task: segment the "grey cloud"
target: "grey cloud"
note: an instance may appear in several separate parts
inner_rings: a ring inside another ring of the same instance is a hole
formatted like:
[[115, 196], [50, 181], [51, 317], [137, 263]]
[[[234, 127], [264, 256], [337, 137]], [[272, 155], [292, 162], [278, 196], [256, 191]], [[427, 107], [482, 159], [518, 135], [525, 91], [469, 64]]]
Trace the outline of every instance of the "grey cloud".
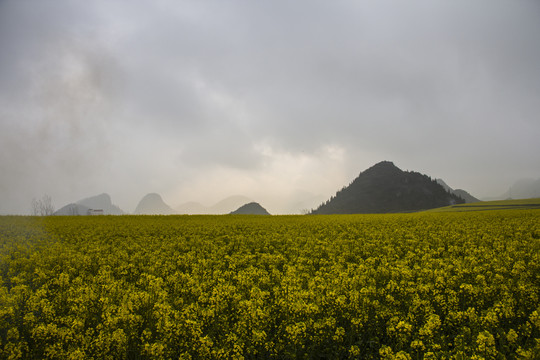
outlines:
[[[173, 187], [190, 181], [189, 176], [217, 168], [248, 172], [254, 178], [263, 177], [267, 156], [260, 151], [261, 145], [272, 146], [276, 153], [291, 154], [290, 159], [317, 158], [326, 146], [337, 146], [347, 154], [344, 165], [352, 175], [385, 157], [408, 169], [423, 170], [471, 191], [494, 191], [521, 175], [539, 177], [538, 157], [540, 74], [540, 5], [533, 1], [376, 1], [203, 1], [124, 2], [119, 0], [80, 3], [73, 1], [0, 1], [0, 77], [0, 119], [2, 166], [7, 170], [1, 181], [3, 195], [20, 210], [26, 205], [12, 194], [31, 189], [31, 193], [53, 192], [64, 199], [86, 191], [78, 198], [105, 191], [118, 192], [128, 202], [129, 192], [182, 192]], [[42, 175], [39, 180], [30, 176], [38, 170]]]

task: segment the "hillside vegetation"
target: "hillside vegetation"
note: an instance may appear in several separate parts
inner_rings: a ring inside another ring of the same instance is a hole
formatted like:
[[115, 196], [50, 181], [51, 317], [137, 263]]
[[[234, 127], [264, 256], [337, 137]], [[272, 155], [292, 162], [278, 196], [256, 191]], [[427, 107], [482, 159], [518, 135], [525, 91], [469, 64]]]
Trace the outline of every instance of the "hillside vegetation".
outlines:
[[403, 171], [388, 161], [383, 161], [362, 172], [353, 182], [339, 191], [335, 195], [311, 213], [316, 214], [348, 214], [408, 212], [436, 208], [453, 204], [465, 203], [465, 200], [447, 190], [435, 180], [417, 172]]
[[490, 212], [371, 215], [297, 216], [166, 216], [36, 217], [0, 217], [0, 359], [395, 359], [540, 359], [540, 210], [503, 210]]

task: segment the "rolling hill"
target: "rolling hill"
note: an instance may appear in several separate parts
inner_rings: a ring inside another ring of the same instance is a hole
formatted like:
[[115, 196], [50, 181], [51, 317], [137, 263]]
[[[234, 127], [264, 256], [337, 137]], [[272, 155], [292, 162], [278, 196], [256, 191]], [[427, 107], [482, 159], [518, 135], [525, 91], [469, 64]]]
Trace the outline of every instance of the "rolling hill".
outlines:
[[466, 202], [462, 198], [445, 190], [444, 187], [426, 175], [410, 171], [403, 171], [389, 161], [382, 161], [361, 173], [352, 183], [336, 193], [333, 197], [318, 207], [312, 214], [341, 214], [406, 212], [423, 210]]

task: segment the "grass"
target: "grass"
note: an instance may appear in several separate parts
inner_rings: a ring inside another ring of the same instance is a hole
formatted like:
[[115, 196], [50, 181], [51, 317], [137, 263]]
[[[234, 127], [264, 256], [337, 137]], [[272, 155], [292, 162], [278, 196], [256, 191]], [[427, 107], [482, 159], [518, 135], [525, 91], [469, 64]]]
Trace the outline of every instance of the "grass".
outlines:
[[445, 207], [428, 210], [430, 212], [452, 212], [475, 211], [487, 211], [509, 209], [514, 209], [518, 210], [525, 209], [540, 209], [540, 198], [532, 198], [528, 199], [507, 200], [487, 201], [483, 201], [465, 204], [458, 204]]

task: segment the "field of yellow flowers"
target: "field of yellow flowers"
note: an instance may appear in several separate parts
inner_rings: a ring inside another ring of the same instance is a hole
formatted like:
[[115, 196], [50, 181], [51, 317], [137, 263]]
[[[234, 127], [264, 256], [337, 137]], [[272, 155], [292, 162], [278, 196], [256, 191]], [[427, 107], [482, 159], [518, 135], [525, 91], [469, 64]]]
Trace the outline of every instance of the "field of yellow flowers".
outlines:
[[489, 212], [422, 213], [382, 215], [296, 216], [141, 216], [50, 217], [0, 217], [0, 359], [445, 359], [540, 359], [540, 210], [502, 210]]

